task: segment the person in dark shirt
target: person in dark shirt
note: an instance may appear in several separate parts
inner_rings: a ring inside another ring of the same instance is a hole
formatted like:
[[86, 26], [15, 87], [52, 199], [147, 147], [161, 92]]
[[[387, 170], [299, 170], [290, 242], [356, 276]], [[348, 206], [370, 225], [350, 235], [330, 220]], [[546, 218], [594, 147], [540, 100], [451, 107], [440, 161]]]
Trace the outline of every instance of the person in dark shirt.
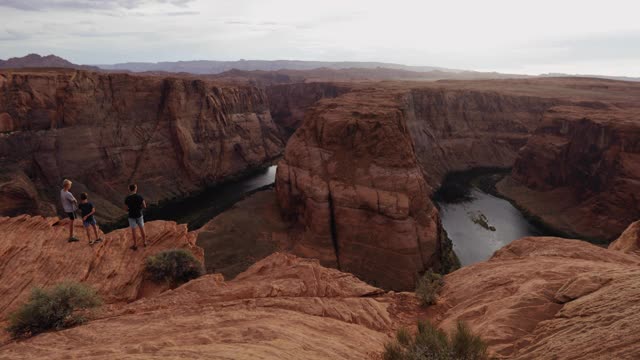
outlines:
[[[96, 210], [92, 203], [88, 201], [88, 193], [82, 193], [80, 197], [81, 201], [79, 205], [82, 215], [83, 224], [86, 231], [90, 246], [91, 245], [102, 241], [102, 238], [98, 236], [97, 228], [97, 224], [94, 215]], [[91, 238], [89, 229], [90, 225], [92, 228], [96, 239], [92, 241]]]
[[125, 199], [126, 210], [128, 211], [128, 221], [132, 232], [133, 244], [130, 248], [133, 250], [137, 250], [137, 237], [135, 229], [139, 227], [142, 239], [143, 246], [147, 247], [146, 236], [144, 229], [144, 221], [142, 211], [142, 209], [147, 207], [145, 200], [137, 192], [137, 185], [132, 183], [129, 187], [130, 193]]

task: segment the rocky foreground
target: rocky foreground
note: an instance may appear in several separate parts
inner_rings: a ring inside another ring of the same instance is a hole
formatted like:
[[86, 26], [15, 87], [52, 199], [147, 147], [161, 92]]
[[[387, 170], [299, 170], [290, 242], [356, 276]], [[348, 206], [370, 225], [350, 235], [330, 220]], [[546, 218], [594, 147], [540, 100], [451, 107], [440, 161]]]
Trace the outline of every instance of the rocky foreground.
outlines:
[[437, 305], [429, 309], [430, 316], [434, 317], [442, 328], [450, 328], [459, 320], [464, 320], [487, 341], [496, 356], [517, 359], [637, 359], [640, 354], [640, 281], [640, 251], [637, 246], [640, 235], [640, 222], [635, 222], [608, 250], [582, 241], [547, 237], [535, 237], [518, 240], [496, 252], [490, 260], [463, 268], [445, 277], [446, 282]]
[[[355, 276], [321, 266], [317, 260], [302, 259], [289, 254], [277, 253], [259, 261], [229, 282], [217, 274], [205, 275], [174, 290], [158, 289], [145, 293], [140, 291], [143, 275], [141, 265], [143, 256], [167, 247], [184, 246], [199, 255], [191, 242], [195, 235], [170, 222], [150, 222], [149, 227], [154, 244], [143, 253], [121, 250], [122, 232], [108, 234], [106, 243], [99, 248], [59, 241], [56, 234], [62, 230], [49, 219], [22, 217], [2, 220], [0, 230], [5, 248], [0, 255], [11, 262], [11, 267], [2, 267], [0, 283], [14, 285], [3, 287], [4, 312], [24, 299], [23, 290], [33, 285], [45, 285], [66, 278], [82, 281], [96, 287], [108, 302], [88, 324], [66, 330], [42, 334], [16, 343], [4, 336], [0, 359], [65, 358], [105, 359], [110, 358], [135, 359], [154, 357], [210, 359], [337, 359], [364, 359], [378, 356], [396, 329], [403, 326], [411, 327], [419, 319], [428, 319], [445, 329], [451, 329], [458, 320], [464, 320], [487, 341], [493, 354], [499, 358], [520, 359], [635, 359], [640, 353], [640, 317], [637, 305], [640, 299], [638, 242], [640, 222], [633, 224], [608, 250], [581, 241], [557, 238], [527, 238], [516, 241], [500, 250], [488, 261], [463, 268], [446, 276], [445, 285], [436, 304], [424, 311], [413, 294], [387, 292], [358, 280]], [[42, 246], [47, 252], [37, 252]], [[95, 264], [87, 269], [85, 263]], [[18, 235], [7, 238], [10, 232]]]
[[185, 247], [201, 257], [201, 251], [193, 245], [196, 233], [186, 233], [185, 227], [168, 222], [155, 221], [147, 224], [152, 245], [143, 251], [132, 252], [122, 237], [124, 231], [117, 231], [107, 235], [105, 243], [92, 248], [85, 244], [67, 244], [61, 236], [62, 226], [51, 225], [52, 219], [21, 217], [1, 220], [0, 235], [16, 234], [5, 239], [0, 257], [11, 261], [0, 270], [3, 306], [2, 318], [19, 303], [23, 302], [30, 287], [51, 285], [63, 279], [82, 281], [96, 288], [108, 304], [88, 324], [63, 331], [43, 334], [24, 341], [9, 342], [4, 335], [5, 345], [0, 348], [0, 359], [65, 358], [143, 358], [156, 357], [204, 359], [301, 359], [363, 359], [381, 352], [389, 333], [398, 327], [413, 324], [418, 307], [412, 294], [392, 294], [366, 284], [352, 275], [321, 267], [317, 260], [301, 259], [291, 255], [276, 253], [258, 262], [227, 283], [220, 274], [205, 275], [178, 288], [158, 294], [161, 289], [143, 292], [141, 288], [145, 284], [143, 266], [144, 257], [170, 247]]
[[84, 282], [93, 286], [107, 303], [122, 303], [134, 301], [144, 296], [166, 290], [167, 287], [155, 285], [145, 279], [143, 275], [145, 257], [163, 250], [179, 248], [190, 250], [198, 259], [203, 259], [203, 250], [195, 245], [197, 235], [187, 232], [187, 225], [178, 225], [173, 222], [155, 221], [150, 223], [145, 227], [148, 237], [149, 246], [145, 248], [141, 246], [136, 252], [129, 249], [132, 243], [129, 229], [118, 230], [103, 236], [104, 242], [90, 246], [83, 229], [77, 220], [76, 234], [82, 241], [75, 243], [68, 243], [68, 220], [61, 220], [57, 217], [47, 218], [24, 215], [12, 218], [0, 217], [0, 300], [0, 319], [3, 319], [20, 304], [26, 301], [33, 287], [44, 287], [51, 286], [66, 280]]

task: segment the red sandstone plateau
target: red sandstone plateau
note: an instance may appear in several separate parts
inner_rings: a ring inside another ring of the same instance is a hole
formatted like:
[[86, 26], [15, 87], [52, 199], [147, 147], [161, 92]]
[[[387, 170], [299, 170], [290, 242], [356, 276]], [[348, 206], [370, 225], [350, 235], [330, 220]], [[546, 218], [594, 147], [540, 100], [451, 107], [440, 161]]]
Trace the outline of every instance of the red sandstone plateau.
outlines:
[[640, 222], [635, 222], [619, 239], [606, 249], [581, 241], [548, 237], [535, 237], [518, 240], [497, 251], [490, 260], [463, 268], [445, 277], [445, 285], [436, 306], [430, 308], [430, 315], [436, 318], [441, 327], [450, 328], [459, 320], [463, 320], [487, 341], [496, 356], [512, 359], [636, 359], [640, 353], [640, 315], [636, 306], [640, 300], [640, 250], [637, 245], [640, 238]]
[[[141, 254], [123, 250], [122, 230], [107, 235], [107, 241], [100, 248], [64, 242], [62, 225], [41, 217], [2, 218], [0, 234], [5, 241], [2, 257], [32, 269], [49, 268], [54, 261], [56, 272], [42, 276], [43, 270], [0, 272], [2, 284], [49, 284], [57, 278], [73, 278], [95, 286], [108, 302], [87, 324], [60, 331], [41, 334], [27, 340], [11, 341], [5, 337], [0, 348], [0, 359], [63, 358], [76, 357], [90, 359], [118, 358], [127, 359], [156, 357], [209, 359], [213, 358], [316, 359], [362, 359], [378, 357], [385, 343], [397, 328], [414, 324], [417, 319], [429, 319], [444, 329], [450, 329], [457, 320], [464, 320], [488, 342], [490, 351], [498, 358], [521, 359], [634, 359], [640, 351], [640, 323], [635, 305], [640, 298], [640, 288], [635, 280], [640, 273], [639, 238], [640, 222], [634, 224], [607, 250], [582, 241], [547, 237], [520, 239], [498, 251], [490, 260], [457, 270], [445, 277], [445, 285], [435, 305], [423, 312], [414, 294], [386, 292], [361, 281], [352, 275], [322, 267], [317, 260], [303, 259], [288, 254], [276, 253], [258, 262], [232, 280], [226, 281], [218, 274], [206, 275], [173, 290], [139, 293], [142, 275]], [[199, 255], [192, 243], [194, 235], [170, 222], [152, 222], [148, 224], [153, 244], [145, 250], [144, 256], [172, 246], [182, 246]], [[25, 286], [4, 286], [2, 299], [20, 298]], [[46, 254], [69, 253], [70, 246], [77, 246], [76, 255], [51, 257]]]
[[[195, 245], [196, 237], [194, 233], [188, 233], [185, 225], [178, 225], [172, 222], [158, 221], [149, 223], [146, 229], [150, 246], [133, 253], [129, 248], [131, 242], [130, 231], [126, 229], [115, 231], [104, 236], [104, 241], [93, 246], [88, 245], [88, 239], [78, 243], [67, 243], [68, 233], [68, 219], [23, 216], [9, 218], [0, 218], [0, 260], [0, 319], [4, 319], [7, 315], [28, 298], [31, 288], [51, 286], [66, 280], [84, 282], [92, 285], [107, 302], [112, 303], [134, 301], [146, 294], [162, 290], [144, 279], [143, 274], [145, 258], [153, 253], [168, 249], [183, 248], [189, 250], [199, 259], [203, 259], [203, 250]], [[84, 238], [84, 231], [77, 222], [77, 234]]]
[[31, 287], [52, 285], [64, 279], [84, 282], [96, 288], [107, 303], [88, 324], [60, 332], [46, 333], [25, 341], [13, 342], [1, 336], [0, 359], [65, 358], [70, 357], [93, 358], [142, 358], [157, 357], [210, 359], [215, 358], [251, 359], [256, 357], [278, 359], [328, 359], [333, 358], [362, 359], [380, 352], [388, 334], [398, 327], [413, 324], [417, 303], [412, 294], [386, 293], [357, 279], [353, 275], [321, 267], [317, 260], [301, 259], [291, 255], [276, 253], [258, 262], [231, 281], [225, 282], [220, 274], [211, 274], [192, 281], [176, 289], [157, 294], [163, 289], [145, 279], [143, 267], [145, 257], [168, 248], [186, 248], [201, 259], [203, 251], [194, 245], [195, 233], [186, 233], [186, 226], [158, 220], [147, 224], [150, 244], [144, 251], [132, 252], [124, 236], [128, 231], [120, 230], [107, 234], [104, 243], [91, 247], [84, 243], [68, 244], [65, 237], [66, 223], [57, 223], [57, 218], [23, 217], [0, 219], [0, 258], [10, 260], [0, 268], [1, 295], [0, 322], [18, 304], [24, 301]]

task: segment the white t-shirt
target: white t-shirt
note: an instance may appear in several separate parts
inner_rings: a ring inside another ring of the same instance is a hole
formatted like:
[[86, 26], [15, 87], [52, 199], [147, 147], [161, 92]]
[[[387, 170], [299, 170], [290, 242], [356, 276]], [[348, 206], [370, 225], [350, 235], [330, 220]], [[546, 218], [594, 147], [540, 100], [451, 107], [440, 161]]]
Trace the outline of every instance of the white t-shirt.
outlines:
[[61, 200], [62, 206], [65, 212], [69, 213], [71, 212], [75, 212], [77, 208], [77, 201], [71, 192], [62, 189], [60, 193]]

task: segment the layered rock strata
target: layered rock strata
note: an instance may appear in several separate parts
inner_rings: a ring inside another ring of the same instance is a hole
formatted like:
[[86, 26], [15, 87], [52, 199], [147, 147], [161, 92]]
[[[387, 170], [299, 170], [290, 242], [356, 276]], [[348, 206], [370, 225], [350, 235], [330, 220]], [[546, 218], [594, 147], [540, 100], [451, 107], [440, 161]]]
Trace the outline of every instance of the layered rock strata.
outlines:
[[146, 279], [144, 271], [145, 260], [147, 256], [169, 249], [186, 249], [199, 259], [203, 260], [203, 250], [195, 245], [196, 237], [195, 233], [188, 233], [186, 225], [178, 225], [172, 222], [154, 221], [145, 225], [149, 246], [133, 251], [129, 248], [132, 244], [130, 231], [126, 229], [115, 231], [103, 236], [104, 241], [93, 246], [89, 245], [84, 231], [78, 221], [75, 231], [82, 241], [75, 243], [68, 243], [68, 220], [24, 215], [11, 218], [0, 218], [0, 309], [0, 322], [19, 305], [27, 300], [33, 287], [48, 287], [64, 281], [75, 281], [85, 283], [95, 288], [106, 303], [118, 303], [134, 301], [143, 296], [166, 290], [167, 286], [155, 285]]
[[165, 78], [157, 76], [133, 76], [125, 74], [102, 74], [80, 71], [7, 71], [0, 72], [0, 165], [0, 194], [2, 215], [15, 215], [23, 213], [54, 215], [61, 180], [68, 177], [75, 182], [73, 192], [88, 191], [98, 210], [98, 219], [110, 221], [123, 215], [122, 199], [130, 182], [137, 182], [143, 195], [152, 203], [183, 196], [266, 165], [281, 153], [283, 145], [278, 129], [271, 119], [267, 97], [263, 91], [253, 87], [228, 85], [188, 78]]
[[444, 329], [452, 329], [458, 320], [462, 320], [487, 341], [491, 350], [500, 358], [517, 359], [635, 359], [640, 353], [640, 316], [634, 306], [640, 298], [640, 289], [637, 279], [640, 274], [640, 259], [637, 242], [640, 237], [639, 223], [629, 227], [629, 231], [608, 249], [592, 245], [583, 241], [546, 237], [523, 238], [501, 249], [488, 261], [465, 267], [445, 277], [445, 285], [435, 306], [430, 309], [430, 315]]
[[[279, 203], [284, 215], [293, 221], [297, 231], [294, 235], [294, 251], [302, 255], [319, 258], [327, 265], [339, 267], [377, 285], [395, 289], [408, 289], [413, 287], [417, 274], [431, 267], [443, 272], [451, 269], [451, 246], [441, 228], [437, 210], [430, 199], [448, 172], [483, 167], [510, 167], [517, 159], [520, 150], [549, 113], [568, 107], [582, 108], [585, 114], [597, 107], [624, 107], [635, 103], [634, 94], [640, 95], [640, 87], [635, 84], [595, 79], [543, 79], [529, 80], [460, 82], [450, 81], [425, 84], [387, 83], [352, 85], [352, 90], [335, 98], [323, 100], [306, 112], [305, 121], [288, 142], [284, 158], [279, 164], [276, 187]], [[634, 215], [619, 220], [618, 226], [626, 226]], [[626, 161], [625, 169], [634, 167], [632, 159]], [[626, 183], [619, 193], [628, 194], [629, 187]]]
[[378, 355], [396, 327], [412, 323], [418, 304], [411, 294], [386, 294], [381, 290], [363, 283], [352, 275], [321, 267], [317, 261], [301, 259], [288, 255], [277, 253], [257, 263], [233, 280], [225, 282], [220, 275], [208, 275], [192, 281], [177, 289], [152, 298], [146, 298], [124, 307], [112, 310], [85, 325], [54, 333], [43, 334], [26, 341], [11, 343], [0, 348], [0, 357], [16, 359], [81, 357], [85, 359], [104, 358], [138, 358], [161, 357], [200, 359], [224, 358], [243, 359], [363, 359]]
[[571, 106], [555, 107], [547, 112], [543, 122], [519, 153], [511, 177], [499, 184], [498, 190], [532, 215], [560, 232], [572, 236], [601, 241], [612, 241], [633, 221], [640, 218], [640, 145], [640, 109], [616, 107], [612, 105], [602, 104], [597, 108]]

